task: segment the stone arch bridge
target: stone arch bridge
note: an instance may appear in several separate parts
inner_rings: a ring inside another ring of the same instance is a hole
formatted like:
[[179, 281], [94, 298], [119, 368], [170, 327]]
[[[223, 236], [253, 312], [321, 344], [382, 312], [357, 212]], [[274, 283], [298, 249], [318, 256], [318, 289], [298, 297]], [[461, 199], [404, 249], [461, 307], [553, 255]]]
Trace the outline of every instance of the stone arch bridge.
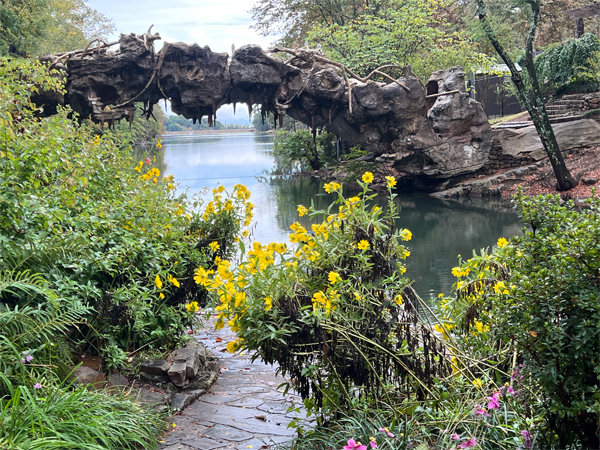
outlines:
[[339, 136], [347, 146], [360, 146], [370, 153], [363, 159], [385, 163], [399, 175], [399, 185], [406, 188], [439, 188], [479, 170], [488, 160], [491, 138], [491, 129], [481, 105], [465, 93], [464, 72], [458, 67], [433, 73], [426, 86], [406, 67], [403, 76], [395, 80], [388, 76], [385, 83], [358, 77], [339, 64], [324, 57], [319, 50], [285, 49], [291, 56], [287, 61], [267, 55], [260, 47], [251, 45], [240, 47], [232, 54], [211, 52], [210, 48], [182, 43], [166, 43], [158, 54], [154, 52], [152, 41], [159, 36], [148, 33], [141, 36], [121, 34], [117, 50], [111, 51], [112, 43], [73, 53], [42, 57], [67, 74], [66, 95], [43, 93], [34, 100], [44, 106], [44, 115], [54, 113], [58, 104], [67, 104], [83, 118], [89, 117], [96, 122], [111, 124], [122, 119], [132, 119], [135, 109], [134, 102], [143, 102], [149, 116], [153, 105], [162, 99], [170, 99], [172, 111], [195, 121], [208, 115], [210, 125], [216, 118], [216, 111], [222, 104], [245, 104], [251, 111], [253, 104], [261, 104], [264, 111], [272, 111], [276, 118], [287, 114], [314, 129], [323, 127]]

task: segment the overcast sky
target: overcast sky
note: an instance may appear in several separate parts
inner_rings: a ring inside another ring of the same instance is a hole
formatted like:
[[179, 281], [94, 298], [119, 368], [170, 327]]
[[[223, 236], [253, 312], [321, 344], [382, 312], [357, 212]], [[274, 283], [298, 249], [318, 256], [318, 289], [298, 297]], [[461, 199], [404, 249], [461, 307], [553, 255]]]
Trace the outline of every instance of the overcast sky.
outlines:
[[[88, 0], [88, 4], [112, 20], [116, 26], [117, 31], [114, 37], [118, 38], [119, 33], [135, 32], [139, 34], [146, 31], [150, 25], [154, 24], [153, 33], [158, 31], [164, 41], [172, 42], [181, 41], [190, 44], [195, 42], [202, 46], [208, 45], [213, 51], [231, 53], [231, 45], [235, 44], [236, 48], [246, 44], [257, 44], [267, 49], [276, 38], [272, 36], [264, 37], [249, 28], [253, 21], [248, 11], [254, 4], [254, 0], [92, 0]], [[156, 44], [157, 50], [162, 46], [158, 40]]]
[[[117, 41], [120, 33], [132, 33], [141, 34], [146, 31], [150, 25], [154, 24], [152, 32], [159, 32], [163, 41], [155, 41], [156, 51], [162, 47], [162, 42], [174, 42], [197, 43], [202, 47], [208, 45], [212, 51], [231, 53], [232, 43], [238, 48], [246, 44], [259, 44], [266, 50], [277, 37], [273, 36], [263, 37], [249, 27], [253, 22], [248, 11], [254, 5], [254, 0], [88, 0], [88, 5], [102, 13], [114, 22], [117, 31], [113, 37]], [[234, 116], [231, 105], [224, 105], [219, 111], [218, 117], [225, 123], [250, 123], [244, 108]]]

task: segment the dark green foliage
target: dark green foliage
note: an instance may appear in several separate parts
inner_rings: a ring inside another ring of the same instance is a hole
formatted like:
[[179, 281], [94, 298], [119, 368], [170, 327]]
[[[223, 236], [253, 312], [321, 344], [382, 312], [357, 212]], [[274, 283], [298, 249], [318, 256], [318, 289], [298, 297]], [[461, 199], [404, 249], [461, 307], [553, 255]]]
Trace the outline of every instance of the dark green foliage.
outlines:
[[185, 131], [206, 130], [213, 129], [218, 130], [225, 129], [225, 127], [220, 121], [216, 121], [212, 128], [208, 126], [208, 120], [205, 116], [201, 121], [198, 121], [195, 125], [191, 119], [187, 119], [182, 116], [176, 115], [171, 115], [166, 118], [165, 125], [166, 131]]
[[333, 162], [336, 158], [335, 134], [324, 132], [317, 136], [313, 136], [313, 134], [307, 130], [299, 130], [295, 132], [281, 131], [277, 132], [274, 142], [274, 155], [283, 158], [283, 165], [291, 165], [295, 162], [300, 163], [302, 169], [318, 170], [326, 164]]
[[578, 438], [585, 448], [600, 448], [598, 429], [600, 417], [600, 199], [593, 199], [587, 202], [585, 209], [579, 211], [572, 202], [562, 205], [558, 197], [539, 197], [531, 199], [518, 196], [517, 203], [524, 221], [532, 229], [516, 242], [523, 255], [516, 255], [510, 266], [511, 282], [515, 285], [511, 303], [505, 307], [501, 325], [507, 338], [516, 342], [524, 358], [527, 372], [542, 387], [543, 406], [549, 432], [544, 435], [549, 442], [556, 433], [560, 448], [566, 448]]
[[559, 44], [554, 44], [545, 49], [534, 61], [536, 70], [544, 88], [555, 90], [559, 96], [570, 92], [593, 92], [598, 90], [600, 71], [600, 41], [595, 34], [589, 33], [578, 39], [571, 39]]
[[[201, 297], [203, 292], [192, 280], [195, 268], [210, 259], [209, 241], [218, 240], [224, 257], [240, 225], [235, 207], [204, 219], [197, 208], [202, 202], [193, 203], [184, 195], [176, 194], [174, 182], [169, 177], [161, 179], [160, 172], [149, 159], [136, 165], [130, 158], [131, 148], [112, 132], [94, 136], [98, 129], [85, 123], [81, 127], [70, 117], [71, 111], [63, 110], [48, 119], [38, 120], [28, 100], [29, 91], [35, 83], [49, 89], [58, 86], [39, 64], [20, 59], [13, 61], [2, 61], [0, 65], [2, 97], [0, 109], [0, 266], [10, 271], [28, 271], [42, 274], [48, 288], [70, 304], [81, 303], [95, 309], [87, 324], [71, 331], [71, 339], [86, 341], [90, 351], [104, 353], [106, 348], [118, 347], [128, 352], [138, 349], [166, 349], [177, 344], [194, 318], [183, 305]], [[7, 293], [0, 300], [11, 308], [37, 305], [39, 298]], [[112, 351], [111, 362], [119, 364]]]

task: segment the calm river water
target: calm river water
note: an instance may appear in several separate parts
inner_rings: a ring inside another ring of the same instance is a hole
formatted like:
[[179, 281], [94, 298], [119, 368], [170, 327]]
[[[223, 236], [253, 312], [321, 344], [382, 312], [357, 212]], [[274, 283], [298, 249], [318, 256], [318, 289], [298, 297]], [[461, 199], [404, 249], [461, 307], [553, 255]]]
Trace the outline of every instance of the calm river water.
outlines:
[[[287, 242], [290, 224], [299, 220], [296, 210], [298, 204], [309, 206], [312, 198], [317, 208], [324, 208], [336, 198], [324, 192], [322, 181], [306, 177], [281, 178], [269, 175], [276, 166], [272, 153], [273, 139], [272, 135], [256, 135], [252, 132], [215, 134], [166, 136], [163, 140], [164, 158], [160, 158], [161, 171], [166, 175], [172, 174], [182, 190], [187, 190], [191, 194], [198, 193], [205, 187], [211, 188], [221, 184], [228, 188], [238, 183], [246, 185], [251, 191], [251, 201], [256, 205], [254, 220], [255, 225], [254, 238], [264, 244], [272, 242]], [[451, 270], [457, 263], [457, 255], [471, 256], [473, 249], [479, 250], [495, 244], [499, 237], [510, 237], [520, 233], [521, 226], [515, 213], [510, 209], [510, 205], [487, 201], [462, 203], [438, 200], [420, 194], [400, 194], [396, 200], [401, 208], [398, 226], [412, 231], [413, 239], [408, 243], [412, 254], [408, 259], [407, 275], [414, 280], [414, 287], [422, 297], [436, 296], [441, 292], [448, 293], [455, 279], [451, 274]], [[299, 221], [305, 226], [309, 224], [306, 216]]]

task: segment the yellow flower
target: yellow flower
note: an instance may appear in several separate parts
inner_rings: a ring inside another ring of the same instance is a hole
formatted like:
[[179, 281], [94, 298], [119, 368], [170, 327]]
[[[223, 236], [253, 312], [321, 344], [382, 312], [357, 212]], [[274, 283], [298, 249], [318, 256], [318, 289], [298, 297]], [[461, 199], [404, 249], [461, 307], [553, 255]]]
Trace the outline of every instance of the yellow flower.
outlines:
[[398, 306], [401, 306], [403, 303], [403, 299], [401, 295], [399, 294], [395, 296], [394, 301]]
[[220, 248], [219, 244], [215, 241], [210, 243], [209, 246], [213, 252], [215, 252]]
[[265, 302], [265, 311], [269, 311], [272, 307], [272, 298], [270, 297], [266, 297], [264, 298]]
[[158, 139], [157, 142], [156, 146], [159, 148], [162, 148], [161, 139]]
[[374, 178], [372, 173], [370, 172], [365, 172], [362, 176], [362, 181], [367, 184], [368, 184], [372, 182]]
[[360, 250], [364, 250], [368, 249], [370, 245], [368, 241], [364, 240], [361, 240], [357, 245], [357, 246]]
[[95, 135], [95, 139], [93, 143], [95, 145], [99, 145], [100, 143], [100, 137], [99, 135]]
[[237, 345], [235, 341], [230, 341], [226, 346], [227, 350], [231, 353], [235, 353], [236, 349], [237, 349]]
[[394, 177], [392, 176], [386, 176], [387, 184], [388, 187], [394, 187], [397, 183]]
[[185, 305], [186, 309], [191, 312], [195, 312], [199, 310], [199, 307], [197, 302], [195, 301]]
[[483, 326], [482, 322], [478, 321], [475, 321], [475, 325], [478, 333], [482, 333], [483, 331]]
[[162, 287], [163, 285], [159, 275], [157, 275], [156, 274], [155, 283], [158, 289], [162, 289]]
[[452, 274], [456, 277], [458, 278], [469, 275], [470, 269], [469, 267], [464, 267], [466, 268], [462, 269], [459, 267], [454, 267], [452, 270]]
[[412, 233], [407, 229], [403, 229], [401, 233], [400, 234], [401, 238], [405, 241], [408, 241], [412, 239]]
[[478, 389], [481, 389], [483, 385], [482, 381], [480, 379], [476, 379], [472, 381], [473, 385]]
[[172, 275], [167, 275], [168, 280], [175, 286], [179, 288], [180, 286], [180, 284], [177, 279], [171, 276]]
[[163, 293], [160, 293], [159, 295], [160, 299], [164, 299], [165, 297]]
[[499, 281], [494, 285], [494, 289], [495, 293], [509, 294], [509, 291], [507, 290], [505, 285], [503, 281]]
[[337, 191], [341, 188], [340, 184], [333, 182], [332, 182], [324, 185], [324, 188], [327, 193], [331, 193], [335, 191]]
[[500, 248], [505, 247], [508, 243], [508, 241], [504, 238], [499, 238], [497, 242], [498, 247]]
[[297, 213], [298, 211], [300, 218], [308, 213], [308, 209], [302, 205], [298, 205], [297, 209]]
[[244, 292], [237, 292], [235, 295], [235, 301], [234, 306], [237, 307], [241, 306], [245, 301], [246, 299], [246, 293]]
[[333, 271], [329, 273], [328, 277], [329, 281], [331, 284], [335, 284], [336, 282], [341, 281], [341, 278], [339, 274]]
[[353, 293], [356, 300], [359, 301], [361, 300], [361, 296], [360, 296], [359, 292], [354, 291], [356, 292]]

